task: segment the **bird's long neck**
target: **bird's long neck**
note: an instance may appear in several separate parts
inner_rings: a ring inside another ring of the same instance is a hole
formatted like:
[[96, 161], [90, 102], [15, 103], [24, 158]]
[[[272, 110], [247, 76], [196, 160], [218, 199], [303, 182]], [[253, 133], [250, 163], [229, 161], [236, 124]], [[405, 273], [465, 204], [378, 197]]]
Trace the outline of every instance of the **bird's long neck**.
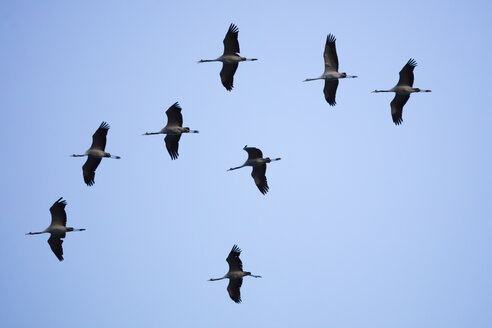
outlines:
[[119, 159], [122, 157], [114, 155], [110, 155], [109, 158], [115, 159]]
[[268, 157], [263, 160], [267, 163], [269, 163], [275, 161], [281, 160], [281, 158], [270, 159], [269, 157]]
[[186, 133], [199, 133], [199, 131], [197, 130], [190, 130], [190, 129], [189, 127], [185, 127], [183, 131], [181, 132]]
[[87, 229], [83, 228], [75, 229], [71, 227], [67, 227], [67, 232], [74, 231], [84, 231]]
[[262, 276], [258, 275], [256, 275], [250, 274], [251, 277], [258, 278], [262, 278]]
[[259, 59], [255, 58], [244, 58], [244, 61], [256, 61]]
[[350, 75], [346, 75], [345, 78], [358, 78], [358, 76], [357, 76], [353, 75], [355, 76]]

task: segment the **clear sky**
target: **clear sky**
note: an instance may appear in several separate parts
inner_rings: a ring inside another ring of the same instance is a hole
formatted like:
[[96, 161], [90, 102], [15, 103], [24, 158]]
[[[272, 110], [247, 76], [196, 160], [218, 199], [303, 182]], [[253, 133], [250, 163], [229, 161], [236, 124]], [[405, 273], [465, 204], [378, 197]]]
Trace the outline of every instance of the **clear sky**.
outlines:
[[[216, 1], [0, 1], [0, 135], [2, 153], [0, 243], [0, 319], [2, 327], [328, 327], [489, 327], [492, 320], [491, 121], [490, 95], [491, 1], [250, 1], [229, 3]], [[238, 65], [233, 92], [227, 92], [219, 81], [220, 63], [197, 64], [198, 60], [221, 56], [225, 34], [231, 22], [238, 24], [241, 55], [260, 59]], [[402, 126], [394, 126], [390, 113], [391, 94], [370, 94], [371, 90], [392, 88], [398, 80], [398, 72], [411, 57], [417, 61], [414, 85], [434, 92], [412, 95], [404, 109]], [[65, 261], [60, 263], [48, 247], [47, 235], [25, 236], [25, 232], [42, 230], [50, 224], [49, 207], [62, 195], [67, 201], [68, 225], [88, 231], [68, 233], [64, 243]], [[336, 36], [340, 70], [360, 78], [340, 81], [334, 109], [323, 99], [323, 81], [301, 82], [322, 74], [324, 43], [329, 32]], [[106, 150], [123, 158], [119, 160], [104, 159], [97, 171], [94, 187], [84, 185], [81, 167], [86, 159], [68, 157], [74, 153], [82, 153], [91, 145], [91, 136], [103, 120], [111, 124]], [[161, 136], [141, 136], [143, 132], [160, 130], [165, 124], [165, 109], [179, 100], [186, 125], [201, 132], [181, 137], [179, 160], [171, 161]], [[244, 278], [241, 305], [233, 303], [226, 292], [227, 281], [206, 282], [227, 272], [226, 256], [235, 242], [243, 249], [244, 269], [264, 278]], [[270, 192], [263, 197], [252, 181], [249, 168], [225, 172], [246, 160], [244, 145], [260, 147], [266, 156], [283, 158], [267, 167]]]

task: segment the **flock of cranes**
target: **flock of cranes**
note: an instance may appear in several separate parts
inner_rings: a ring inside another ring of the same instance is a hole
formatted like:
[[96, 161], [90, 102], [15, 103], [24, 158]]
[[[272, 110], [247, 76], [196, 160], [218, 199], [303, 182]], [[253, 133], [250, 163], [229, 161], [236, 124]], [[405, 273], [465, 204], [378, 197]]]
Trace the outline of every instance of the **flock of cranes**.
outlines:
[[[233, 88], [234, 75], [241, 61], [256, 61], [256, 58], [248, 59], [239, 55], [238, 29], [236, 25], [231, 24], [223, 41], [224, 45], [224, 51], [222, 56], [211, 60], [200, 60], [199, 63], [208, 62], [222, 62], [223, 66], [220, 75], [223, 86], [230, 92]], [[334, 35], [328, 34], [326, 41], [324, 53], [325, 70], [321, 76], [316, 78], [309, 78], [303, 81], [324, 80], [325, 84], [323, 90], [326, 100], [330, 106], [336, 106], [336, 93], [340, 79], [357, 77], [338, 72], [339, 65]], [[395, 96], [390, 105], [393, 122], [397, 125], [401, 124], [403, 107], [409, 99], [411, 93], [424, 92], [431, 92], [431, 90], [414, 88], [414, 69], [417, 65], [416, 60], [410, 59], [399, 73], [400, 77], [396, 86], [388, 90], [374, 90], [373, 93], [386, 92], [394, 92]], [[72, 157], [88, 157], [82, 168], [84, 182], [89, 186], [95, 185], [95, 172], [103, 158], [121, 159], [105, 151], [108, 131], [110, 127], [107, 122], [102, 122], [92, 137], [92, 146], [82, 155], [73, 154]], [[63, 249], [62, 244], [67, 232], [76, 231], [82, 231], [86, 229], [76, 229], [66, 226], [67, 216], [65, 211], [66, 201], [59, 198], [50, 208], [52, 220], [48, 228], [40, 232], [30, 232], [26, 235], [50, 233], [48, 244], [59, 261], [63, 260]], [[188, 127], [183, 127], [183, 118], [180, 105], [176, 102], [166, 111], [167, 119], [167, 125], [158, 132], [147, 132], [142, 135], [149, 135], [166, 134], [165, 140], [166, 148], [172, 160], [176, 160], [179, 155], [178, 151], [180, 138], [183, 133], [200, 133], [196, 130], [192, 130]], [[237, 303], [241, 302], [240, 288], [244, 277], [249, 276], [257, 278], [261, 277], [244, 271], [239, 257], [241, 252], [238, 246], [234, 245], [227, 258], [229, 270], [223, 277], [209, 280], [214, 281], [224, 279], [229, 279], [227, 290], [231, 299]], [[266, 175], [266, 164], [282, 158], [264, 158], [261, 149], [246, 146], [242, 149], [248, 153], [248, 157], [242, 166], [230, 168], [228, 172], [247, 166], [253, 167], [251, 175], [259, 191], [264, 195], [269, 191]]]

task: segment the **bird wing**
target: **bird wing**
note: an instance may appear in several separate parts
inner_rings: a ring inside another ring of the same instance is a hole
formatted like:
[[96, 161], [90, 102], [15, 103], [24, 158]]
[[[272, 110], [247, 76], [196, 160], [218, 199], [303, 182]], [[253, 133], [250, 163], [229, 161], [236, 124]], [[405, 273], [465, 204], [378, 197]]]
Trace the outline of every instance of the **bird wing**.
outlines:
[[63, 255], [63, 250], [62, 246], [63, 240], [60, 239], [66, 237], [64, 233], [62, 238], [62, 236], [61, 235], [57, 235], [51, 234], [50, 238], [48, 240], [48, 245], [49, 243], [51, 249], [60, 262], [64, 260]]
[[238, 67], [238, 63], [231, 63], [233, 64], [227, 63], [223, 63], [223, 66], [221, 72], [220, 70], [220, 75], [222, 83], [226, 90], [231, 91], [233, 88], [233, 81], [234, 75]]
[[336, 105], [336, 101], [335, 100], [337, 88], [339, 83], [339, 79], [325, 79], [325, 85], [323, 90], [325, 97], [326, 101], [328, 102], [330, 106], [334, 106]]
[[104, 151], [105, 150], [106, 142], [106, 138], [108, 131], [110, 127], [107, 123], [103, 121], [92, 137], [94, 139], [90, 148], [93, 149], [99, 149]]
[[335, 43], [336, 39], [334, 35], [330, 34], [328, 34], [325, 46], [324, 56], [325, 66], [325, 73], [329, 71], [338, 71], [339, 66]]
[[393, 122], [397, 125], [401, 124], [403, 122], [402, 117], [402, 113], [403, 107], [406, 103], [408, 100], [410, 96], [408, 95], [402, 95], [396, 94], [394, 98], [390, 104], [391, 108], [391, 113]]
[[254, 166], [251, 175], [252, 176], [254, 180], [256, 185], [262, 194], [266, 194], [268, 192], [269, 188], [267, 183], [267, 179], [265, 174], [266, 172], [266, 164], [262, 164], [264, 165]]
[[414, 69], [417, 65], [417, 63], [414, 59], [410, 59], [407, 63], [402, 69], [399, 73], [400, 78], [397, 84], [397, 85], [401, 86], [403, 85], [412, 87], [414, 82], [414, 72], [413, 74]]
[[181, 112], [181, 108], [178, 102], [175, 102], [166, 112], [166, 113], [168, 120], [167, 126], [177, 126], [182, 127], [183, 122], [183, 118]]
[[236, 303], [241, 303], [240, 288], [242, 285], [243, 280], [240, 276], [240, 278], [231, 278], [228, 285], [227, 290], [231, 299]]
[[252, 159], [261, 158], [263, 157], [262, 151], [260, 149], [253, 147], [245, 147], [244, 150], [247, 151], [248, 155], [248, 159]]
[[94, 180], [95, 176], [95, 171], [102, 160], [103, 159], [89, 156], [88, 157], [85, 163], [82, 168], [83, 170], [83, 175], [84, 181], [88, 186], [92, 186], [95, 182]]
[[50, 212], [52, 217], [51, 225], [61, 225], [66, 226], [67, 216], [66, 217], [65, 207], [68, 203], [62, 198], [64, 197], [60, 197], [50, 208]]
[[238, 31], [239, 33], [237, 26], [233, 24], [231, 24], [225, 37], [223, 41], [224, 47], [224, 55], [238, 54], [240, 51], [238, 39]]
[[181, 137], [181, 133], [177, 135], [167, 135], [164, 140], [169, 154], [173, 160], [177, 159], [179, 155], [178, 151], [179, 145], [179, 141]]
[[228, 262], [229, 266], [229, 272], [240, 271], [242, 271], [242, 262], [240, 258], [239, 258], [241, 251], [241, 250], [237, 245], [233, 245], [233, 246], [226, 260]]

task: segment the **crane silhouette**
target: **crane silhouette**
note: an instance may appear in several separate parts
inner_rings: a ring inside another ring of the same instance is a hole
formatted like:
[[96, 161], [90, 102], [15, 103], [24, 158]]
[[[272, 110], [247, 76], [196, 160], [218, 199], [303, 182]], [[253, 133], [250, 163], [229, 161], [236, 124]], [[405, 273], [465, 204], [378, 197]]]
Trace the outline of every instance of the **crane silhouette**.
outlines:
[[242, 261], [239, 257], [241, 253], [241, 249], [236, 245], [234, 245], [231, 250], [226, 260], [229, 265], [229, 270], [223, 277], [219, 278], [212, 278], [208, 281], [215, 281], [225, 279], [229, 279], [229, 283], [227, 289], [230, 297], [233, 301], [237, 303], [241, 303], [240, 286], [241, 288], [244, 276], [250, 276], [256, 278], [261, 278], [261, 276], [251, 274], [251, 272], [247, 272], [243, 271]]
[[61, 239], [66, 237], [66, 232], [77, 231], [84, 231], [87, 229], [75, 229], [72, 227], [67, 227], [66, 224], [67, 220], [67, 216], [65, 211], [65, 207], [67, 203], [61, 196], [50, 208], [50, 212], [52, 218], [50, 226], [44, 230], [39, 232], [30, 232], [25, 235], [31, 235], [47, 233], [51, 234], [49, 240], [48, 238], [48, 243], [51, 249], [59, 261], [63, 261], [63, 250], [62, 246], [63, 240]]
[[411, 58], [402, 69], [399, 73], [399, 80], [396, 86], [391, 89], [387, 90], [374, 90], [373, 93], [388, 92], [395, 92], [395, 97], [390, 103], [392, 119], [395, 125], [399, 125], [403, 122], [402, 115], [403, 107], [409, 99], [411, 93], [426, 92], [431, 92], [431, 90], [420, 89], [418, 88], [413, 88], [414, 78], [414, 69], [417, 65], [417, 62]]
[[223, 55], [215, 59], [207, 60], [201, 60], [197, 63], [212, 62], [222, 62], [223, 64], [222, 69], [220, 73], [221, 80], [224, 87], [230, 92], [233, 88], [233, 79], [239, 63], [243, 61], [256, 61], [256, 58], [249, 59], [241, 56], [239, 54], [240, 51], [238, 39], [238, 33], [239, 31], [236, 25], [230, 24], [228, 31], [223, 41], [224, 47], [224, 51]]
[[325, 85], [323, 90], [326, 100], [330, 106], [335, 106], [336, 102], [335, 100], [337, 88], [339, 83], [339, 79], [346, 78], [357, 78], [357, 76], [351, 76], [344, 73], [338, 73], [339, 65], [335, 42], [336, 40], [335, 36], [331, 34], [328, 34], [325, 45], [325, 49], [323, 55], [325, 66], [324, 74], [319, 77], [315, 78], [309, 78], [304, 80], [304, 82], [316, 80], [321, 79], [325, 81]]
[[243, 148], [248, 154], [248, 158], [243, 165], [236, 167], [231, 168], [227, 171], [231, 171], [247, 166], [252, 166], [253, 168], [251, 175], [254, 180], [256, 185], [262, 194], [266, 194], [270, 188], [267, 183], [266, 172], [266, 164], [275, 161], [281, 160], [281, 158], [270, 159], [270, 157], [264, 158], [261, 150], [257, 148], [253, 147], [247, 147], [247, 145]]
[[84, 181], [88, 186], [94, 185], [95, 181], [95, 171], [103, 158], [109, 158], [120, 159], [120, 156], [114, 156], [109, 153], [105, 152], [106, 140], [107, 134], [110, 127], [106, 122], [102, 122], [101, 124], [92, 137], [93, 141], [91, 147], [83, 154], [78, 155], [76, 154], [70, 155], [73, 157], [82, 157], [86, 156], [88, 157], [85, 163], [82, 168]]
[[192, 130], [188, 127], [182, 127], [183, 123], [183, 118], [181, 112], [182, 109], [177, 102], [167, 109], [166, 113], [168, 120], [167, 124], [164, 128], [157, 132], [147, 132], [143, 135], [149, 135], [166, 134], [165, 141], [166, 147], [171, 158], [173, 160], [177, 159], [179, 155], [178, 151], [179, 145], [179, 141], [183, 133], [200, 133], [196, 130]]

